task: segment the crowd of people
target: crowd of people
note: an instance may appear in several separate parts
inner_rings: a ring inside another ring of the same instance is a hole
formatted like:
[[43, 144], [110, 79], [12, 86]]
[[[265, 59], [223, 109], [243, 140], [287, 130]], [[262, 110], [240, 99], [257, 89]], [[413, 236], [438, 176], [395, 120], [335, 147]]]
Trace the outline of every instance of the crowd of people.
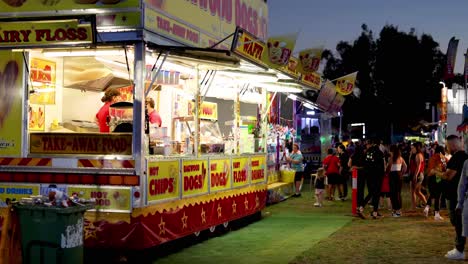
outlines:
[[[315, 201], [314, 206], [322, 208], [324, 200], [337, 201], [346, 201], [348, 193], [348, 182], [354, 169], [357, 173], [357, 204], [356, 213], [362, 218], [367, 219], [365, 211], [366, 206], [371, 207], [369, 217], [375, 220], [383, 216], [379, 211], [380, 202], [384, 197], [388, 197], [392, 217], [399, 217], [403, 216], [402, 207], [402, 187], [405, 181], [409, 183], [411, 200], [410, 208], [405, 208], [405, 212], [419, 212], [427, 217], [431, 216], [436, 221], [444, 220], [440, 213], [441, 208], [446, 208], [452, 224], [455, 230], [455, 248], [447, 252], [445, 257], [449, 259], [457, 259], [461, 260], [465, 258], [464, 248], [468, 231], [468, 203], [463, 203], [468, 196], [468, 161], [468, 155], [463, 149], [460, 138], [455, 135], [449, 135], [445, 141], [445, 145], [441, 145], [436, 142], [427, 145], [420, 142], [402, 142], [390, 145], [384, 145], [381, 140], [375, 139], [345, 144], [339, 143], [333, 148], [328, 149], [327, 156], [323, 159], [322, 167], [317, 170], [314, 184], [315, 188]], [[295, 156], [289, 160], [296, 170], [296, 183], [300, 181], [303, 171], [303, 166], [298, 166], [303, 160], [296, 144]], [[296, 184], [296, 197], [300, 196], [300, 187]]]

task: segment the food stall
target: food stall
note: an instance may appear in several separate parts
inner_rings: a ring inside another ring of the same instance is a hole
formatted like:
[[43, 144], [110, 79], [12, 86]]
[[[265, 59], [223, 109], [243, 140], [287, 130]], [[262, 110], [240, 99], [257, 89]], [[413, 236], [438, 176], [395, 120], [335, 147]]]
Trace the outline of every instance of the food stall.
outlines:
[[[233, 1], [232, 8], [215, 10], [217, 16], [204, 19], [209, 9], [184, 1], [121, 1], [110, 3], [102, 1], [78, 5], [76, 1], [59, 1], [23, 2], [19, 6], [0, 1], [0, 68], [3, 72], [0, 84], [0, 101], [5, 102], [0, 113], [0, 198], [2, 205], [12, 200], [32, 195], [46, 195], [51, 188], [58, 188], [66, 193], [96, 199], [97, 208], [85, 214], [84, 244], [88, 247], [139, 249], [147, 248], [207, 229], [212, 230], [233, 220], [259, 213], [265, 207], [267, 196], [266, 157], [266, 115], [269, 103], [267, 86], [273, 87], [279, 76], [262, 63], [260, 54], [269, 50], [261, 40], [266, 36], [267, 6], [264, 1]], [[95, 121], [96, 114], [103, 105], [102, 98], [107, 89], [117, 89], [120, 94], [109, 107], [109, 133], [100, 133]], [[162, 127], [152, 125], [146, 115], [144, 101], [151, 96], [162, 119]], [[253, 136], [242, 124], [243, 116], [254, 116], [259, 147], [245, 147]], [[221, 132], [219, 114], [231, 112], [230, 135]], [[216, 93], [225, 100], [231, 100], [233, 108], [220, 108], [217, 103], [210, 101]], [[238, 19], [238, 25], [248, 29], [236, 28], [233, 18], [246, 18], [252, 13], [258, 22], [254, 26], [245, 19]], [[257, 113], [243, 113], [244, 104], [248, 101]], [[211, 25], [219, 25], [224, 22], [223, 31], [212, 29]], [[2, 219], [8, 212], [4, 208], [1, 212]]]

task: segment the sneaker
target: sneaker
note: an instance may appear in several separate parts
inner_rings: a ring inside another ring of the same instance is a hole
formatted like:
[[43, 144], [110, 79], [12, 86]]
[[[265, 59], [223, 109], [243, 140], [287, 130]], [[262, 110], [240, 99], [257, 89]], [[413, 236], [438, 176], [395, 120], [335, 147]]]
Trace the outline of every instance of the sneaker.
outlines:
[[397, 212], [392, 212], [392, 217], [396, 217], [395, 218], [401, 217], [401, 213]]
[[357, 208], [356, 212], [359, 217], [363, 219], [367, 219], [366, 218], [363, 213], [364, 212], [364, 208], [361, 206]]
[[425, 217], [428, 217], [429, 211], [429, 206], [427, 206], [425, 207], [423, 212], [424, 212]]
[[465, 258], [465, 253], [463, 252], [458, 251], [455, 247], [453, 250], [446, 252], [448, 253], [444, 256], [447, 258], [453, 260], [464, 260]]
[[382, 217], [383, 216], [379, 213], [375, 211], [374, 210], [371, 214], [371, 216], [374, 220], [375, 219]]
[[320, 207], [320, 204], [318, 203], [314, 203], [314, 207]]
[[444, 218], [440, 216], [439, 212], [436, 212], [434, 216], [434, 220], [439, 221], [444, 220]]

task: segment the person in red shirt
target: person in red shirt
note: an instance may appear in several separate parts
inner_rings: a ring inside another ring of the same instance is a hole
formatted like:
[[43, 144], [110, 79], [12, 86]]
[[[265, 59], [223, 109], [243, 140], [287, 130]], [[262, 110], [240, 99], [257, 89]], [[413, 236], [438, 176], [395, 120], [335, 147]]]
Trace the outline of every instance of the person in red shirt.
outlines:
[[116, 97], [120, 95], [120, 91], [119, 91], [115, 88], [110, 88], [106, 90], [104, 95], [101, 99], [101, 100], [104, 104], [100, 109], [96, 115], [96, 120], [98, 124], [100, 133], [101, 132], [106, 133], [110, 132], [109, 124], [109, 109], [111, 104], [115, 102]]
[[155, 103], [153, 99], [149, 97], [147, 97], [145, 101], [148, 114], [149, 118], [149, 122], [152, 124], [156, 124], [159, 127], [161, 127], [162, 123], [161, 117], [160, 116], [156, 110], [154, 109], [155, 105]]
[[334, 155], [333, 149], [328, 149], [327, 155], [323, 161], [323, 167], [325, 170], [325, 174], [327, 178], [328, 185], [327, 186], [327, 195], [328, 195], [327, 199], [330, 200], [334, 200], [333, 196], [335, 191], [336, 186], [340, 183], [340, 176], [339, 172], [340, 160], [336, 155]]

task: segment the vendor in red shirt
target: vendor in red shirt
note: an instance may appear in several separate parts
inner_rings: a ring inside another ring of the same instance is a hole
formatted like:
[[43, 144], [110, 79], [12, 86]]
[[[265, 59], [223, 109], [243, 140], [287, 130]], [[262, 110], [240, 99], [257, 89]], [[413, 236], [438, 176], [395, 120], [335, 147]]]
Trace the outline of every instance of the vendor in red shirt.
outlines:
[[116, 96], [120, 96], [120, 91], [119, 91], [115, 88], [110, 88], [106, 90], [104, 95], [101, 99], [101, 100], [104, 104], [100, 109], [96, 115], [96, 119], [99, 127], [100, 132], [108, 133], [110, 131], [108, 123], [109, 121], [109, 108], [111, 104], [115, 103]]
[[159, 127], [161, 127], [162, 121], [160, 116], [154, 108], [155, 107], [155, 103], [153, 99], [149, 97], [147, 97], [145, 101], [146, 102], [146, 106], [149, 118], [149, 122], [152, 124], [156, 124]]

